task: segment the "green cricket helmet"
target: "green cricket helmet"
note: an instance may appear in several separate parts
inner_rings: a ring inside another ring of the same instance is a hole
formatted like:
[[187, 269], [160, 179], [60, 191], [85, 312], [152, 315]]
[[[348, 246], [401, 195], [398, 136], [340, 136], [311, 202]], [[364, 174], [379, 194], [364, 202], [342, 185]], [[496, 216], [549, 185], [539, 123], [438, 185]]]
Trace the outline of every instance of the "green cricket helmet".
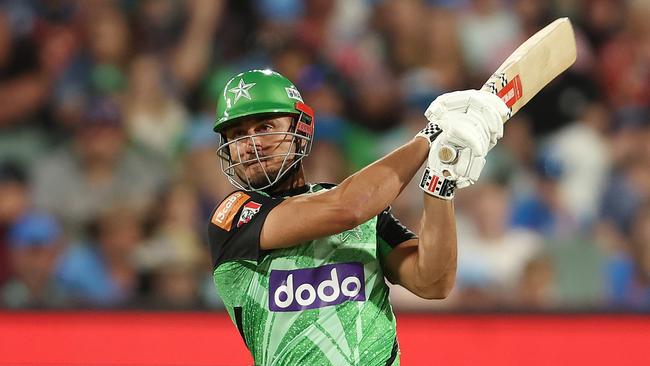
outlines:
[[[293, 83], [277, 72], [270, 70], [251, 70], [236, 75], [227, 82], [217, 102], [217, 113], [214, 129], [221, 137], [217, 152], [221, 160], [221, 168], [232, 184], [241, 189], [248, 190], [264, 190], [275, 185], [292, 170], [297, 170], [300, 161], [309, 154], [313, 140], [314, 122], [314, 111], [304, 103], [299, 92]], [[246, 119], [269, 115], [293, 115], [292, 124], [288, 131], [255, 133], [228, 141], [224, 131]], [[292, 138], [292, 148], [285, 152], [265, 155], [254, 148], [255, 156], [248, 158], [239, 148], [246, 143], [259, 147], [259, 137], [279, 134]], [[260, 163], [264, 177], [249, 177], [244, 168], [254, 162]], [[262, 162], [271, 159], [282, 160], [280, 169], [276, 172], [267, 171]]]

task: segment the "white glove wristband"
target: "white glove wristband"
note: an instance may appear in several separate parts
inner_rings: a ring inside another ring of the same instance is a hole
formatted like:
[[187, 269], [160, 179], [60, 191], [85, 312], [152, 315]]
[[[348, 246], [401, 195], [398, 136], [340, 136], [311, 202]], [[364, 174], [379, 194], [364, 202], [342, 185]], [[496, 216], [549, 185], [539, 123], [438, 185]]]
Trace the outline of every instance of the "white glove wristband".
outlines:
[[[438, 175], [434, 173], [427, 163], [427, 165], [419, 185], [426, 193], [439, 198], [447, 200], [451, 200], [454, 196], [455, 182], [454, 180], [445, 178], [442, 174]], [[436, 138], [442, 133], [442, 129], [434, 122], [430, 122], [415, 136], [425, 138], [429, 142], [429, 146], [431, 147]]]
[[430, 167], [426, 165], [420, 184], [420, 188], [426, 193], [438, 198], [446, 200], [450, 200], [454, 198], [454, 193], [456, 186], [456, 182], [452, 179], [439, 175], [432, 171]]

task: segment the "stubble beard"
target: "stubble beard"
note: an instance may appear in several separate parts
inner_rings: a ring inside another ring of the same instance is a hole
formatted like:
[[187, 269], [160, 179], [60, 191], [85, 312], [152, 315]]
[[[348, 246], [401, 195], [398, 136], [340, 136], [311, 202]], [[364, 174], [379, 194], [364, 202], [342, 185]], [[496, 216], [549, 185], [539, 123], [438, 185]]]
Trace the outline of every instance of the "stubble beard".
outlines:
[[[268, 186], [272, 183], [277, 183], [278, 176], [283, 168], [286, 175], [287, 168], [295, 161], [295, 156], [286, 157], [286, 162], [284, 155], [273, 157], [267, 160], [264, 155], [260, 153], [258, 156], [260, 160], [254, 161], [246, 167], [240, 166], [241, 170], [237, 174], [243, 183], [247, 184], [254, 189], [259, 189]], [[290, 149], [286, 154], [291, 154], [291, 146]]]
[[[280, 172], [281, 162], [273, 162], [273, 164], [268, 164], [273, 161], [261, 162], [256, 162], [245, 169], [245, 173], [243, 175], [243, 181], [249, 184], [253, 188], [258, 189], [267, 186], [276, 180]], [[286, 162], [285, 166], [290, 165], [290, 162]], [[248, 177], [248, 182], [246, 179], [246, 174]]]

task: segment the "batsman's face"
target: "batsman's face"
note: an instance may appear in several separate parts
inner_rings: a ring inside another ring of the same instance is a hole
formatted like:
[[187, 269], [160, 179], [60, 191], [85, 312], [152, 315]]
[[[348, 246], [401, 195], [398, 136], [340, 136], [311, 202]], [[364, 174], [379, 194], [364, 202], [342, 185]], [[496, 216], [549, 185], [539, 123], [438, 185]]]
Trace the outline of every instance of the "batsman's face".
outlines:
[[[267, 175], [271, 180], [275, 179], [283, 165], [288, 167], [294, 159], [295, 147], [292, 136], [286, 133], [291, 129], [293, 116], [282, 116], [278, 117], [262, 117], [247, 119], [224, 131], [228, 141], [238, 141], [229, 145], [230, 155], [233, 163], [238, 164], [235, 168], [236, 174], [245, 181], [247, 177], [253, 187], [261, 187], [268, 183]], [[292, 155], [286, 157], [287, 153]]]

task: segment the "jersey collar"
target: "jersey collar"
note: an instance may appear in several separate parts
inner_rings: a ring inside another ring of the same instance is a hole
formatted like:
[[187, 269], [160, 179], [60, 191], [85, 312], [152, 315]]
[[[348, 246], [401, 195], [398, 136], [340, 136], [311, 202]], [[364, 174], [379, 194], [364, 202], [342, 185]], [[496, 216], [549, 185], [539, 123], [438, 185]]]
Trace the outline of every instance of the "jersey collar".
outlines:
[[305, 184], [305, 185], [286, 190], [280, 191], [274, 193], [269, 195], [271, 197], [285, 197], [294, 196], [306, 193], [313, 193], [322, 189], [328, 189], [332, 188], [336, 186], [336, 184], [328, 183], [318, 183], [314, 184], [310, 183]]
[[310, 184], [306, 184], [301, 186], [293, 188], [286, 190], [275, 192], [271, 194], [271, 197], [281, 197], [294, 196], [306, 193], [311, 191], [312, 185]]

